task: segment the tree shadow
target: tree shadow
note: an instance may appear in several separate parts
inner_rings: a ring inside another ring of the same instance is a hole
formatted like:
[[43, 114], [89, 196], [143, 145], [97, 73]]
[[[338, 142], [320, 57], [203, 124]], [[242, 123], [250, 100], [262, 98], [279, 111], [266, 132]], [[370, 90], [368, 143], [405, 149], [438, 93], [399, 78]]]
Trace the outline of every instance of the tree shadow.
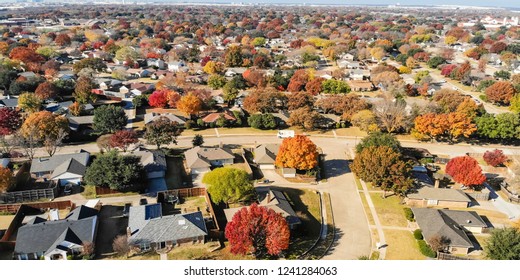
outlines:
[[323, 165], [325, 169], [325, 178], [329, 178], [338, 177], [347, 173], [351, 172], [348, 164], [348, 160], [344, 159], [334, 159], [332, 160], [325, 160], [324, 164]]
[[112, 255], [114, 251], [112, 247], [113, 241], [118, 235], [125, 235], [128, 224], [128, 218], [123, 216], [123, 206], [104, 205], [101, 209], [98, 216], [99, 220], [97, 233], [97, 237], [95, 243], [95, 248], [96, 258], [99, 259]]
[[[337, 247], [339, 243], [339, 241], [342, 237], [344, 234], [344, 233], [341, 229], [336, 227], [335, 230], [335, 234], [334, 239], [331, 246], [324, 256], [327, 256], [333, 254]], [[327, 245], [328, 247], [328, 244]]]

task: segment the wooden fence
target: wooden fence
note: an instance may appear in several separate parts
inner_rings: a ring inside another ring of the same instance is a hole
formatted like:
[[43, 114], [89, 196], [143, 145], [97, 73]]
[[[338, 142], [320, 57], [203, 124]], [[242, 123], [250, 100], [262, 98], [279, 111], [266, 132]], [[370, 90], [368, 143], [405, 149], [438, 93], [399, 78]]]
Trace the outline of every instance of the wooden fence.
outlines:
[[440, 260], [472, 260], [472, 259], [464, 257], [452, 255], [450, 254], [439, 252], [437, 254], [437, 259]]
[[107, 188], [99, 187], [95, 187], [96, 195], [104, 195], [113, 194], [117, 194], [121, 193], [121, 192]]
[[506, 195], [510, 202], [520, 203], [520, 198], [519, 196], [512, 193], [504, 186], [501, 186], [501, 187], [500, 191]]
[[16, 204], [0, 204], [0, 212], [14, 213], [18, 212], [18, 211], [22, 205], [26, 205], [34, 208], [43, 209], [61, 209], [59, 210], [68, 209], [74, 209], [76, 205], [69, 200], [65, 201], [45, 202], [36, 203]]
[[206, 189], [202, 187], [197, 187], [193, 188], [186, 188], [170, 190], [158, 192], [157, 195], [158, 199], [167, 195], [173, 195], [182, 198], [190, 197], [203, 196], [206, 194]]
[[52, 200], [58, 196], [58, 187], [56, 183], [51, 181], [50, 185], [51, 187], [43, 189], [28, 190], [26, 191], [9, 192], [0, 194], [0, 203], [20, 203], [34, 201], [43, 199], [47, 199]]

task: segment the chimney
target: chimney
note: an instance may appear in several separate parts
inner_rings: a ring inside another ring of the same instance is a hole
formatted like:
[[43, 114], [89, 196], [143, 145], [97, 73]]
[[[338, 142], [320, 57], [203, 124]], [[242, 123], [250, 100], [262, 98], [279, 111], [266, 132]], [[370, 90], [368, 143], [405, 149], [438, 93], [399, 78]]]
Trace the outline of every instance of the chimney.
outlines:
[[268, 191], [267, 194], [267, 202], [268, 204], [271, 200], [271, 191]]
[[440, 182], [440, 180], [439, 179], [435, 179], [434, 188], [439, 188]]

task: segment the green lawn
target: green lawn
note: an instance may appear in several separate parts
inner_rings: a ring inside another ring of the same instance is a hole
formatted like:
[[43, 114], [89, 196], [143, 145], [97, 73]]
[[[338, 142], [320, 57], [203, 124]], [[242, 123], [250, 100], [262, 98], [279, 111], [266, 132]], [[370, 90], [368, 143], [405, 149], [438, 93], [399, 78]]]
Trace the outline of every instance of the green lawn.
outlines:
[[404, 215], [403, 209], [405, 206], [400, 204], [401, 199], [396, 196], [391, 196], [384, 199], [382, 197], [382, 193], [369, 193], [372, 200], [378, 216], [383, 226], [394, 226], [407, 227], [407, 221]]
[[388, 246], [386, 250], [385, 260], [424, 260], [425, 258], [420, 252], [418, 247], [417, 242], [414, 238], [411, 232], [407, 231], [399, 230], [384, 230], [385, 239]]

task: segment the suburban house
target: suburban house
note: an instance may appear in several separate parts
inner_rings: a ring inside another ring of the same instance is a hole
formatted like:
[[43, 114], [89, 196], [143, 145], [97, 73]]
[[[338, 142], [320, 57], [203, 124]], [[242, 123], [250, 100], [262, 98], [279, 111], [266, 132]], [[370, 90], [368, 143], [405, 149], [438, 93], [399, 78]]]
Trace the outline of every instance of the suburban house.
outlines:
[[167, 184], [166, 186], [165, 176], [167, 168], [166, 157], [163, 151], [159, 150], [155, 150], [151, 151], [142, 149], [142, 150], [132, 152], [130, 155], [136, 156], [140, 158], [140, 162], [143, 166], [147, 176], [147, 193], [163, 191], [167, 190]]
[[66, 260], [68, 256], [73, 256], [81, 254], [86, 243], [95, 243], [98, 221], [97, 210], [84, 206], [79, 206], [70, 212], [64, 219], [49, 221], [40, 217], [35, 217], [18, 229], [14, 254], [14, 258], [20, 260], [37, 260], [43, 258], [46, 260]]
[[225, 118], [226, 121], [230, 122], [234, 122], [237, 120], [233, 114], [227, 111], [226, 112], [218, 113], [211, 113], [206, 116], [203, 118], [202, 119], [206, 124], [215, 123], [216, 123], [218, 119], [222, 117]]
[[366, 92], [373, 91], [375, 88], [371, 81], [365, 80], [348, 80], [347, 82], [350, 87], [353, 91], [360, 92]]
[[14, 109], [18, 107], [18, 98], [13, 98], [9, 96], [7, 96], [2, 99], [0, 99], [0, 107], [5, 107], [9, 108]]
[[211, 168], [227, 165], [233, 164], [234, 160], [234, 156], [232, 152], [225, 148], [201, 147], [196, 147], [185, 151], [186, 166], [189, 168], [188, 173], [194, 175], [209, 172]]
[[[271, 209], [285, 218], [288, 224], [290, 229], [296, 228], [301, 222], [289, 202], [285, 196], [282, 192], [277, 190], [273, 190], [267, 187], [256, 187], [255, 190], [257, 194], [258, 200], [258, 205]], [[224, 209], [224, 213], [228, 222], [232, 220], [233, 216], [243, 207]]]
[[264, 170], [271, 169], [275, 169], [275, 165], [276, 157], [278, 153], [280, 145], [281, 144], [263, 144], [261, 145], [260, 145], [254, 149], [254, 162], [259, 165], [257, 166], [261, 169]]
[[475, 233], [482, 233], [487, 226], [483, 219], [474, 211], [460, 211], [439, 209], [421, 208], [412, 208], [416, 220], [421, 230], [426, 242], [435, 236], [444, 237], [450, 241], [448, 246], [447, 251], [454, 254], [467, 254], [476, 247], [467, 235], [468, 232]]
[[58, 182], [61, 187], [69, 183], [78, 184], [81, 182], [86, 170], [87, 165], [89, 161], [90, 155], [87, 151], [82, 151], [78, 153], [54, 155], [51, 157], [45, 157], [33, 159], [31, 165], [30, 171], [31, 175], [37, 179], [48, 180], [53, 180]]
[[430, 176], [429, 176], [427, 168], [421, 165], [416, 165], [418, 166], [413, 166], [412, 171], [412, 176], [415, 180], [416, 183], [422, 186], [433, 187], [434, 187], [435, 184]]
[[407, 195], [406, 202], [407, 205], [415, 207], [427, 207], [431, 206], [448, 207], [455, 207], [464, 208], [468, 207], [471, 202], [471, 200], [463, 191], [454, 189], [440, 188], [422, 187], [415, 192]]
[[205, 237], [208, 233], [203, 215], [200, 211], [191, 213], [163, 216], [161, 203], [144, 205], [130, 207], [127, 233], [129, 245], [139, 247], [141, 251], [167, 249], [187, 243], [203, 243]]
[[184, 126], [186, 122], [186, 120], [184, 117], [180, 116], [170, 113], [161, 113], [151, 112], [144, 115], [144, 121], [145, 125], [151, 122], [153, 122], [157, 120], [161, 117], [165, 117], [169, 119], [170, 121], [175, 122], [180, 126]]

